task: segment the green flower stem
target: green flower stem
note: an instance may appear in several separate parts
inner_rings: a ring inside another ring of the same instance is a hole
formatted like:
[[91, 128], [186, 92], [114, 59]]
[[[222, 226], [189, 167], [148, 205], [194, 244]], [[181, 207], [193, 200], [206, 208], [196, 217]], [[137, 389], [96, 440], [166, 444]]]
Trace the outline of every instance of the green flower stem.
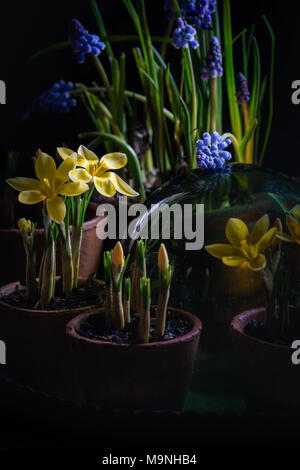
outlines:
[[112, 103], [113, 101], [113, 95], [111, 86], [104, 68], [99, 58], [93, 55], [91, 55], [92, 59], [93, 60], [96, 67], [102, 80], [107, 92]]
[[42, 273], [42, 280], [41, 287], [40, 298], [38, 302], [38, 307], [44, 308], [48, 307], [51, 300], [54, 296], [55, 291], [56, 271], [56, 250], [55, 241], [52, 236], [50, 241], [49, 241], [44, 257]]
[[78, 285], [79, 270], [80, 262], [80, 254], [82, 242], [82, 238], [83, 230], [82, 226], [78, 225], [74, 226], [73, 224], [72, 229], [72, 256], [73, 264], [74, 282], [74, 286], [77, 287]]
[[[106, 92], [106, 88], [104, 87], [85, 87], [84, 85], [80, 84], [75, 84], [78, 88], [75, 90], [70, 92], [71, 97], [72, 96], [76, 96], [81, 94], [84, 90], [91, 93]], [[124, 92], [127, 97], [132, 98], [140, 102], [147, 104], [147, 98], [143, 95], [130, 90], [125, 90], [125, 92]], [[163, 113], [166, 118], [172, 122], [174, 122], [174, 116], [172, 112], [166, 108], [163, 108]]]
[[143, 306], [139, 316], [138, 332], [139, 336], [139, 341], [142, 343], [149, 343], [150, 323], [150, 304], [146, 305], [148, 306]]
[[125, 326], [125, 322], [123, 305], [122, 298], [122, 290], [116, 291], [114, 289], [113, 294], [113, 324], [114, 328], [121, 330], [123, 330]]
[[150, 318], [151, 296], [151, 288], [150, 279], [143, 277], [140, 281], [139, 289], [141, 298], [141, 309], [139, 315], [138, 333], [139, 337], [139, 341], [142, 343], [148, 343], [150, 334]]
[[[242, 105], [242, 109], [244, 121], [244, 129], [245, 133], [247, 132], [250, 126], [249, 116], [248, 107], [246, 101], [243, 101]], [[244, 157], [245, 163], [252, 163], [251, 146], [251, 142], [248, 142], [246, 149], [245, 155]]]
[[211, 133], [216, 131], [217, 129], [217, 82], [216, 77], [211, 77]]
[[36, 254], [35, 249], [31, 254], [27, 248], [26, 253], [26, 289], [27, 297], [31, 300], [35, 301], [37, 298], [37, 293], [36, 272]]
[[125, 300], [124, 303], [124, 311], [125, 323], [128, 324], [131, 322], [130, 307], [130, 300]]
[[[198, 130], [197, 117], [197, 93], [196, 84], [193, 66], [190, 50], [191, 49], [187, 48], [186, 53], [188, 61], [190, 75], [191, 79], [192, 95], [192, 135], [193, 149], [195, 150], [195, 145], [197, 137]], [[193, 167], [197, 166], [196, 165], [196, 151], [193, 152], [194, 156]]]
[[72, 250], [70, 232], [69, 228], [67, 228], [63, 222], [60, 226], [61, 237], [60, 238], [61, 242], [62, 262], [62, 267], [63, 289], [63, 293], [67, 294], [71, 292], [73, 288], [74, 282], [74, 272], [72, 254]]
[[170, 290], [168, 287], [164, 292], [160, 293], [158, 301], [158, 305], [157, 310], [155, 326], [155, 340], [159, 340], [164, 336], [166, 320], [166, 316], [167, 312]]

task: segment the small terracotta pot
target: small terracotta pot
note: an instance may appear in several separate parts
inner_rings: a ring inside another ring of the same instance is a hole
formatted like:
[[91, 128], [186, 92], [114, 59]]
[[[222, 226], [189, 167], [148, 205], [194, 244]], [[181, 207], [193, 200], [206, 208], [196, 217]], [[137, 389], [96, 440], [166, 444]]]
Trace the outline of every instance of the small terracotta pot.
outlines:
[[[80, 313], [96, 308], [94, 306], [68, 310], [34, 310], [16, 307], [1, 301], [1, 297], [11, 293], [20, 286], [20, 282], [14, 282], [0, 288], [0, 338], [6, 343], [7, 363], [5, 367], [7, 377], [22, 384], [58, 397], [78, 401], [78, 388], [73, 371], [70, 356], [69, 344], [66, 338], [65, 331], [66, 324], [74, 317]], [[80, 282], [84, 282], [81, 278]]]
[[240, 374], [244, 388], [248, 403], [252, 407], [259, 402], [259, 407], [266, 409], [273, 406], [285, 408], [295, 408], [300, 409], [300, 365], [297, 366], [292, 363], [292, 355], [295, 351], [288, 346], [280, 345], [257, 339], [248, 335], [244, 331], [246, 326], [253, 320], [263, 320], [265, 308], [257, 309], [246, 311], [236, 316], [233, 320], [230, 328], [237, 359]]
[[[0, 286], [19, 279], [25, 279], [25, 269], [26, 263], [25, 252], [21, 235], [19, 229], [0, 229], [0, 257], [1, 261], [0, 278]], [[86, 279], [92, 273], [97, 273], [103, 247], [103, 241], [97, 237], [96, 230], [96, 225], [105, 217], [96, 217], [97, 204], [91, 202], [88, 207], [86, 221], [83, 226], [83, 235], [80, 261], [79, 276]], [[37, 236], [38, 267], [41, 260], [43, 243], [44, 229], [37, 229]], [[61, 263], [60, 242], [57, 245], [57, 272], [61, 275]]]
[[71, 342], [74, 358], [83, 395], [87, 403], [103, 407], [116, 408], [167, 410], [182, 410], [187, 393], [202, 328], [202, 322], [192, 314], [173, 308], [168, 309], [184, 319], [189, 321], [192, 327], [191, 331], [185, 335], [176, 339], [166, 341], [132, 345], [124, 344], [119, 344], [89, 339], [78, 334], [80, 326], [93, 312], [81, 314], [69, 322], [66, 330]]

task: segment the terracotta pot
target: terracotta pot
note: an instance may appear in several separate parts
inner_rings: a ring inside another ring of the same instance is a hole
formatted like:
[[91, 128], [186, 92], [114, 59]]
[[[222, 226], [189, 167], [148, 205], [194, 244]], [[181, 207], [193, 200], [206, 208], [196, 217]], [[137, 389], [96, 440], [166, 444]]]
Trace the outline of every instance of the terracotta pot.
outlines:
[[79, 380], [83, 395], [87, 403], [104, 407], [119, 408], [169, 410], [182, 410], [184, 405], [202, 328], [201, 321], [192, 314], [176, 309], [170, 308], [169, 310], [175, 312], [181, 317], [189, 321], [192, 327], [191, 331], [182, 337], [173, 340], [144, 344], [126, 345], [94, 340], [83, 337], [78, 334], [80, 326], [92, 313], [81, 314], [69, 322], [67, 326], [67, 334], [70, 338]]
[[[0, 280], [0, 286], [19, 279], [25, 279], [25, 269], [26, 263], [24, 247], [21, 235], [19, 229], [0, 229], [0, 257], [1, 261]], [[99, 239], [96, 234], [96, 226], [104, 217], [96, 217], [96, 212], [98, 205], [95, 203], [90, 203], [87, 212], [87, 220], [84, 224], [83, 229], [83, 235], [80, 262], [79, 276], [86, 279], [90, 273], [97, 273], [101, 256], [103, 245], [103, 240]], [[38, 266], [42, 255], [43, 239], [44, 229], [37, 229], [37, 236]], [[60, 243], [57, 243], [57, 273], [61, 274], [61, 266]]]
[[96, 306], [67, 310], [34, 310], [16, 307], [1, 301], [2, 296], [10, 294], [19, 286], [19, 282], [14, 282], [0, 288], [0, 337], [6, 343], [7, 363], [5, 369], [7, 377], [22, 384], [58, 397], [66, 399], [79, 400], [78, 388], [72, 368], [69, 345], [65, 333], [66, 324], [74, 317], [80, 313], [90, 310]]
[[240, 374], [248, 402], [251, 407], [258, 403], [264, 409], [275, 406], [285, 408], [291, 407], [300, 409], [300, 366], [293, 365], [292, 360], [292, 355], [294, 350], [287, 346], [270, 343], [266, 341], [260, 340], [245, 334], [244, 330], [251, 320], [263, 320], [265, 309], [260, 307], [259, 309], [249, 310], [237, 315], [233, 320], [230, 328], [237, 359]]

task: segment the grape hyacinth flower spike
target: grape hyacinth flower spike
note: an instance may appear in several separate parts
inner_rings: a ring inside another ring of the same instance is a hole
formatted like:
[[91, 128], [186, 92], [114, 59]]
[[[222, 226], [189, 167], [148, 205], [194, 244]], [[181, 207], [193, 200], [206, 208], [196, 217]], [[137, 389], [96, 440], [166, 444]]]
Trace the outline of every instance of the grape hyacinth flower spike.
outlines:
[[70, 93], [75, 87], [72, 82], [65, 82], [63, 79], [53, 84], [51, 88], [43, 93], [37, 98], [33, 102], [29, 109], [23, 118], [23, 120], [29, 120], [33, 114], [64, 114], [69, 112], [71, 108], [77, 106], [77, 100], [71, 97]]
[[250, 100], [250, 92], [249, 92], [247, 80], [243, 73], [239, 72], [237, 75], [236, 86], [236, 92], [237, 104], [241, 104]]
[[73, 51], [76, 55], [77, 62], [81, 64], [85, 62], [86, 55], [91, 54], [97, 57], [105, 48], [105, 44], [101, 41], [99, 36], [94, 34], [90, 34], [77, 19], [73, 19], [71, 23], [71, 28], [69, 39], [72, 44]]
[[193, 49], [199, 48], [199, 43], [195, 37], [197, 33], [195, 29], [190, 25], [185, 22], [182, 18], [178, 18], [177, 23], [177, 27], [174, 31], [172, 44], [176, 49], [180, 49], [182, 47], [187, 49], [190, 44]]
[[209, 46], [208, 52], [206, 58], [206, 63], [202, 70], [202, 79], [209, 79], [210, 77], [214, 78], [223, 76], [222, 57], [222, 53], [218, 38], [213, 36], [210, 41]]
[[[180, 0], [179, 5], [183, 19], [197, 29], [211, 29], [212, 15], [215, 13], [216, 9], [217, 0]], [[174, 5], [172, 0], [166, 0], [165, 3], [164, 8], [167, 14], [167, 19], [172, 19], [174, 16]]]
[[232, 157], [231, 153], [225, 150], [231, 143], [230, 138], [222, 139], [222, 136], [217, 132], [213, 132], [211, 136], [208, 132], [203, 134], [203, 138], [197, 141], [197, 155], [196, 157], [198, 166], [203, 169], [209, 169], [214, 170], [221, 169], [223, 170], [227, 168], [226, 164]]

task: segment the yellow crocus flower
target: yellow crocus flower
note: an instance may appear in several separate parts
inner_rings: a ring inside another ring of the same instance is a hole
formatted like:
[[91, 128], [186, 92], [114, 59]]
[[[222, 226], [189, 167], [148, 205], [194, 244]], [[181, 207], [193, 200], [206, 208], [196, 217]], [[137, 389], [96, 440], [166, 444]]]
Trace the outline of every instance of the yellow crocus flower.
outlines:
[[59, 224], [64, 220], [66, 212], [65, 201], [59, 196], [77, 196], [87, 191], [89, 187], [87, 184], [80, 182], [69, 182], [69, 172], [75, 168], [76, 162], [76, 158], [66, 158], [57, 169], [54, 159], [50, 156], [38, 150], [35, 165], [35, 172], [38, 179], [23, 177], [19, 177], [7, 180], [7, 183], [15, 189], [20, 192], [18, 199], [22, 203], [30, 205], [45, 201], [49, 217]]
[[215, 244], [204, 247], [213, 256], [221, 260], [226, 266], [235, 267], [248, 268], [254, 271], [258, 271], [264, 269], [266, 265], [266, 259], [264, 252], [273, 244], [277, 229], [276, 227], [269, 229], [270, 221], [268, 215], [263, 215], [256, 223], [250, 233], [247, 226], [242, 220], [235, 218], [230, 218], [227, 223], [225, 230], [226, 236], [230, 244]]
[[291, 210], [291, 213], [286, 215], [286, 223], [290, 234], [286, 234], [282, 232], [282, 229], [277, 235], [277, 237], [281, 240], [288, 242], [296, 243], [300, 245], [300, 206], [298, 205]]
[[124, 167], [127, 163], [127, 156], [123, 153], [118, 152], [106, 154], [99, 160], [95, 153], [81, 145], [78, 149], [77, 153], [67, 148], [62, 147], [57, 149], [61, 157], [65, 159], [71, 156], [73, 159], [75, 154], [77, 158], [77, 169], [73, 169], [69, 172], [70, 180], [87, 184], [93, 184], [98, 192], [104, 196], [111, 197], [115, 195], [117, 191], [122, 194], [128, 196], [137, 196], [138, 194], [124, 181], [115, 173], [108, 170], [116, 170]]

